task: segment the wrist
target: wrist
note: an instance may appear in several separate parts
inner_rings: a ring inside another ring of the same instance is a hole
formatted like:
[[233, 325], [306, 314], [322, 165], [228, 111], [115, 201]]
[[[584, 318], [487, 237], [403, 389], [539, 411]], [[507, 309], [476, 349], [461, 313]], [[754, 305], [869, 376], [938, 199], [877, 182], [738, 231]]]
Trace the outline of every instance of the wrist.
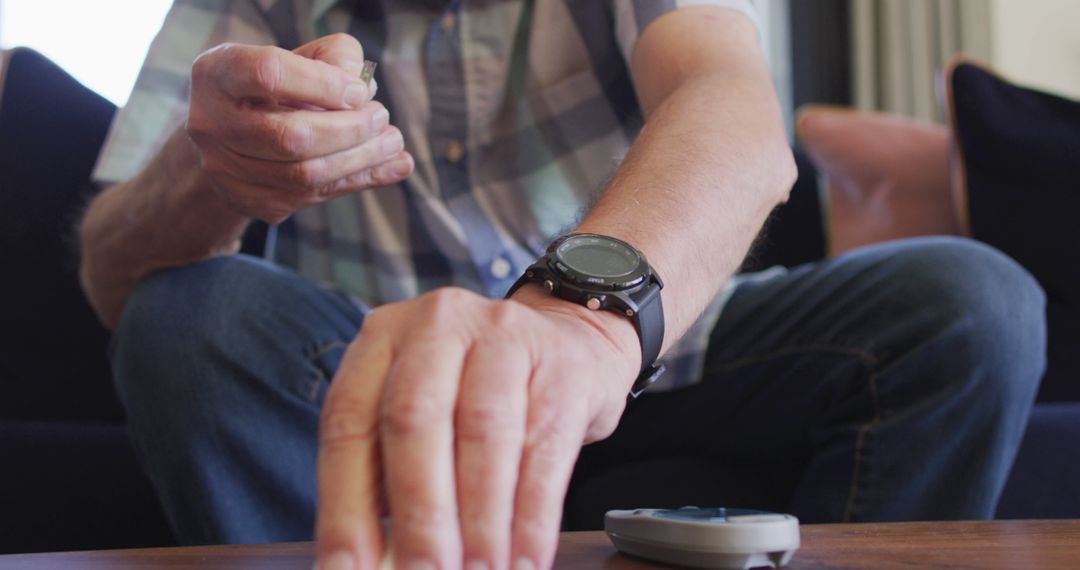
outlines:
[[140, 276], [162, 268], [185, 265], [213, 257], [231, 254], [239, 250], [239, 241], [250, 219], [234, 210], [203, 170], [197, 149], [181, 128], [172, 135], [153, 163], [133, 180], [125, 184], [128, 195], [125, 215], [132, 230], [131, 245], [142, 244], [142, 251], [131, 252], [142, 262], [132, 266]]
[[640, 339], [634, 326], [628, 318], [612, 311], [604, 310], [593, 310], [579, 304], [552, 295], [539, 284], [531, 283], [522, 286], [509, 298], [542, 313], [556, 315], [581, 324], [600, 337], [621, 363], [626, 364], [627, 388], [633, 381], [641, 365], [642, 351]]
[[95, 310], [105, 325], [113, 327], [127, 298], [137, 284], [149, 274], [160, 269], [185, 265], [213, 257], [235, 253], [248, 219], [234, 212], [216, 192], [203, 174], [190, 142], [180, 131], [173, 135], [147, 168], [130, 180], [113, 186], [100, 193], [90, 205], [79, 227], [81, 254], [80, 280]]

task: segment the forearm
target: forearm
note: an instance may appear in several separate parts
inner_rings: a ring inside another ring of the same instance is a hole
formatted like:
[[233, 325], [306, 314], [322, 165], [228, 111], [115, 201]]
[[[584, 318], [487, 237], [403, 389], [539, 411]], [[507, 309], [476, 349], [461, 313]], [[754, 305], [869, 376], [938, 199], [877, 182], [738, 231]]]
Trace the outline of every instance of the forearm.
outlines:
[[214, 189], [200, 167], [198, 154], [184, 132], [180, 130], [173, 135], [146, 168], [134, 178], [105, 190], [91, 203], [80, 225], [81, 264], [80, 279], [90, 302], [102, 323], [111, 329], [115, 328], [127, 299], [139, 282], [156, 270], [183, 265], [237, 251], [240, 237], [249, 219], [236, 213]]
[[684, 333], [731, 275], [736, 271], [771, 210], [785, 199], [796, 174], [773, 87], [763, 65], [735, 66], [723, 74], [707, 74], [685, 80], [654, 107], [640, 136], [599, 202], [576, 230], [612, 235], [639, 247], [666, 283], [663, 295], [666, 323], [665, 350]]

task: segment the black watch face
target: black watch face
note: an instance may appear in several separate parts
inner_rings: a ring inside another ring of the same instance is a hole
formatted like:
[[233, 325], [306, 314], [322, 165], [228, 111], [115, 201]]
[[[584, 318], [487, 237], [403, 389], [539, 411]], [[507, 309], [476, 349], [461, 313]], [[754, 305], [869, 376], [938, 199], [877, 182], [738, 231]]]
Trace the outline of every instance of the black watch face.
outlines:
[[618, 288], [632, 285], [641, 281], [647, 271], [647, 265], [639, 253], [628, 244], [610, 237], [586, 234], [568, 236], [555, 249], [555, 259], [566, 267], [560, 269], [570, 277], [581, 283]]

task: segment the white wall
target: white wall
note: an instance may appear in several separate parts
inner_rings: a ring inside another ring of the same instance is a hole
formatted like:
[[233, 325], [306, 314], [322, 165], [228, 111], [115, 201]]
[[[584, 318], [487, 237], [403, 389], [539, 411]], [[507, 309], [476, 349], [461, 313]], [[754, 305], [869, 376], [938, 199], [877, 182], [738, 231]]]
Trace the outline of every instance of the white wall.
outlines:
[[0, 5], [0, 48], [30, 47], [44, 54], [84, 84], [119, 105], [125, 103], [150, 43], [160, 27], [172, 0], [1, 0]]
[[1074, 98], [1080, 98], [1080, 0], [993, 0], [994, 52], [993, 63], [998, 71], [1007, 78], [1014, 81]]

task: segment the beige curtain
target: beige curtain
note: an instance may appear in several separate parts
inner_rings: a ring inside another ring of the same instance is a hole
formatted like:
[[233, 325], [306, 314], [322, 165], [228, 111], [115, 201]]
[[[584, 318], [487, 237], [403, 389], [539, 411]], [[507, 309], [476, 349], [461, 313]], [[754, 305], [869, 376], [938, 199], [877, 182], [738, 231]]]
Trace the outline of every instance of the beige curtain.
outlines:
[[943, 120], [935, 92], [936, 78], [944, 63], [955, 54], [961, 52], [989, 61], [992, 54], [991, 0], [853, 0], [852, 6], [854, 103], [858, 108], [893, 112], [929, 120]]

